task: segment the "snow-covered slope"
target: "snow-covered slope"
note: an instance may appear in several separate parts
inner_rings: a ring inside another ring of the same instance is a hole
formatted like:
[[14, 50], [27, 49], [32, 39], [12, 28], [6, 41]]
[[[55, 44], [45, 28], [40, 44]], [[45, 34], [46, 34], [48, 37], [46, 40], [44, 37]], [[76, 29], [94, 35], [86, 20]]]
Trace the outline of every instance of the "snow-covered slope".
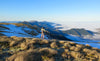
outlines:
[[8, 25], [2, 25], [7, 28], [9, 28], [4, 30], [5, 29], [1, 30], [3, 29], [0, 30], [4, 32], [1, 33], [3, 34], [10, 37], [11, 36], [24, 37], [34, 37], [35, 35], [28, 34], [28, 33], [24, 31], [32, 32], [30, 31], [35, 31], [35, 34], [36, 32], [38, 36], [38, 32], [34, 29], [31, 29], [27, 27], [19, 27], [15, 25], [10, 24]]
[[[24, 25], [25, 21], [24, 23], [1, 23], [0, 26], [0, 32], [1, 36], [2, 34], [9, 37], [11, 36], [24, 37], [31, 37], [29, 38], [33, 37], [37, 38], [41, 38], [41, 31], [40, 30], [42, 26], [47, 24], [46, 22], [46, 24], [44, 23], [41, 24], [40, 22], [36, 23], [39, 24], [39, 23], [42, 25], [37, 25], [33, 23], [32, 25], [30, 22], [28, 22], [25, 24]], [[69, 39], [62, 35], [60, 31], [55, 30], [51, 25], [50, 27], [51, 22], [49, 25], [48, 23], [48, 26], [43, 27], [50, 33], [45, 33], [45, 39], [58, 39], [65, 40], [69, 40]], [[50, 28], [51, 26], [52, 28], [53, 29]], [[48, 29], [48, 27], [49, 27], [49, 28]]]
[[95, 40], [85, 39], [75, 36], [69, 35], [65, 35], [67, 39], [68, 38], [72, 40], [73, 40], [73, 42], [80, 44], [82, 44], [86, 45], [87, 44], [93, 47], [99, 48], [100, 50], [100, 40]]
[[[10, 36], [8, 37], [12, 36], [23, 37], [28, 37], [32, 38], [30, 37], [34, 38], [32, 37], [39, 38], [41, 37], [41, 32], [40, 31], [41, 27], [43, 27], [48, 31], [51, 33], [45, 33], [45, 39], [55, 39], [68, 40], [72, 40], [74, 42], [81, 44], [88, 44], [94, 47], [100, 48], [99, 45], [100, 47], [100, 41], [99, 40], [95, 40], [85, 39], [79, 37], [66, 34], [59, 30], [56, 30], [60, 27], [56, 28], [55, 29], [56, 24], [55, 23], [43, 22], [21, 22], [21, 24], [19, 23], [16, 24], [18, 25], [14, 24], [8, 24], [10, 25], [6, 24], [0, 24], [0, 35]], [[24, 25], [26, 26], [23, 26]]]

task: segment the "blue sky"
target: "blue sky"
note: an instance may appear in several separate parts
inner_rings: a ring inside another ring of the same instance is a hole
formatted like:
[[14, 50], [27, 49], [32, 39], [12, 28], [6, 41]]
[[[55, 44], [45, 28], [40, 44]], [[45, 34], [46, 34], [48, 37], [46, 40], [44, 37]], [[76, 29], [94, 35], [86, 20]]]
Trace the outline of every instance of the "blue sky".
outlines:
[[0, 0], [0, 21], [25, 21], [34, 20], [45, 21], [49, 21], [61, 23], [62, 21], [62, 23], [65, 22], [63, 23], [72, 22], [100, 22], [100, 0]]

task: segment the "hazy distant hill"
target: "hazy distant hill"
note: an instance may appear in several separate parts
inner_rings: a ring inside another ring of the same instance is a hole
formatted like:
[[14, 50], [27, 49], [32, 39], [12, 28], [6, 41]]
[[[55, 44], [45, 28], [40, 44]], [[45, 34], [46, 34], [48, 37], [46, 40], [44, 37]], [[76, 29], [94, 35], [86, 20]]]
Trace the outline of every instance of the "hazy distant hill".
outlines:
[[64, 31], [63, 30], [64, 33], [73, 35], [80, 36], [80, 37], [85, 35], [89, 35], [92, 36], [96, 33], [94, 32], [89, 30], [83, 29], [72, 28], [72, 29]]

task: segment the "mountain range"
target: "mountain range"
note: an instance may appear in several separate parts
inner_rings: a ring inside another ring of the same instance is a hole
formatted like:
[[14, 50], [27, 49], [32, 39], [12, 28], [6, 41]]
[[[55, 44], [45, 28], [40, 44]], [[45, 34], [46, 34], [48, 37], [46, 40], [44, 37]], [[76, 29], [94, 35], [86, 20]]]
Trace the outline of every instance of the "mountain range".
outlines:
[[[43, 27], [50, 33], [45, 33], [45, 38], [48, 39], [58, 39], [67, 40], [69, 39], [65, 37], [61, 31], [57, 30], [56, 29], [54, 26], [51, 26], [56, 23], [48, 22], [44, 21], [44, 22], [33, 21], [27, 22], [28, 21], [25, 21], [21, 22], [1, 22], [0, 25], [0, 36], [6, 36], [10, 37], [11, 36], [24, 37], [31, 37], [40, 38], [41, 36], [41, 31], [40, 31], [42, 26]], [[58, 24], [57, 24], [55, 25], [60, 25]]]
[[100, 34], [99, 32], [95, 32], [90, 30], [83, 29], [73, 28], [72, 29], [63, 31], [64, 30], [58, 30], [64, 28], [60, 26], [62, 25], [61, 24], [57, 24], [52, 22], [42, 21], [44, 22], [32, 21], [22, 21], [24, 22], [20, 21], [15, 22], [9, 21], [10, 22], [2, 21], [4, 22], [0, 22], [0, 36], [7, 36], [9, 37], [14, 36], [21, 37], [36, 38], [41, 38], [41, 27], [42, 27], [46, 28], [44, 29], [48, 31], [48, 34], [46, 31], [45, 36], [45, 39], [54, 39], [63, 40], [67, 40], [75, 42], [81, 44], [88, 44], [94, 47], [100, 48], [99, 45], [100, 41], [99, 43], [100, 39]]
[[58, 27], [62, 25], [61, 24], [57, 24], [52, 22], [42, 21], [44, 22], [32, 21], [22, 21], [24, 22], [20, 21], [4, 21], [0, 22], [0, 35], [3, 36], [1, 35], [9, 36], [10, 38], [10, 36], [25, 37], [35, 37], [40, 38], [41, 36], [41, 30], [40, 32], [41, 27], [43, 27], [50, 33], [45, 33], [45, 38], [48, 39], [60, 39], [64, 40], [69, 39], [64, 36], [67, 35], [67, 36], [70, 35], [80, 37], [84, 39], [85, 38], [89, 39], [97, 34], [99, 34], [99, 32], [95, 32], [90, 30], [87, 30], [83, 28], [81, 29], [77, 28], [73, 28], [68, 30], [64, 30], [63, 32], [63, 30], [59, 30], [59, 29], [63, 29], [63, 27]]

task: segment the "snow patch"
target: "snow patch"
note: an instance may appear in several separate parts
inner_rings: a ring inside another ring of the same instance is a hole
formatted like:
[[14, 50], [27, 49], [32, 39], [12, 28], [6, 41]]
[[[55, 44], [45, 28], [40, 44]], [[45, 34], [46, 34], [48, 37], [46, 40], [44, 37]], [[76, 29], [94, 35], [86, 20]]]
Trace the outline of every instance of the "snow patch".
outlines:
[[67, 38], [73, 40], [73, 42], [80, 44], [84, 44], [84, 45], [88, 44], [93, 47], [99, 48], [100, 50], [100, 40], [96, 40], [84, 39], [81, 38], [76, 36], [66, 35], [68, 36], [64, 36]]
[[2, 32], [4, 35], [5, 33], [5, 35], [10, 37], [11, 36], [24, 37], [33, 37], [25, 32], [24, 32], [23, 28], [24, 29], [29, 31], [32, 30], [26, 27], [22, 28], [23, 27], [19, 27], [11, 24], [9, 25], [2, 25], [8, 28], [10, 29], [3, 30], [6, 32]]

